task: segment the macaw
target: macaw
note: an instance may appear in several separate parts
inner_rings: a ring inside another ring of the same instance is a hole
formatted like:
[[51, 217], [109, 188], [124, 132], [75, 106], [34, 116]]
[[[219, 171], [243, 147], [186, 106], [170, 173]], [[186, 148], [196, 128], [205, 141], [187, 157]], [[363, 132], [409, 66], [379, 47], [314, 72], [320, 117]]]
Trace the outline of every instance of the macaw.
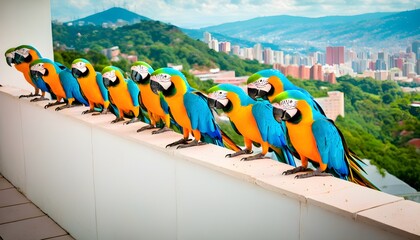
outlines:
[[89, 104], [89, 110], [83, 111], [82, 114], [94, 112], [99, 110], [95, 110], [95, 106], [99, 108], [100, 114], [106, 114], [111, 107], [111, 112], [116, 113], [115, 108], [112, 104], [110, 104], [108, 89], [105, 87], [101, 72], [96, 72], [92, 64], [87, 60], [82, 58], [78, 58], [73, 61], [72, 66], [72, 74], [77, 80], [81, 88], [83, 93], [87, 99]]
[[308, 171], [308, 160], [312, 162], [317, 167], [315, 171], [295, 176], [297, 178], [306, 178], [314, 176], [334, 176], [376, 189], [378, 189], [360, 173], [364, 171], [361, 165], [364, 164], [347, 146], [346, 142], [342, 134], [333, 121], [329, 119], [314, 109], [311, 99], [305, 94], [298, 90], [290, 90], [277, 95], [273, 100], [273, 115], [278, 122], [285, 121], [290, 139], [291, 143], [299, 155], [303, 165], [284, 172], [287, 175], [299, 172]]
[[145, 62], [141, 61], [136, 61], [131, 67], [131, 78], [137, 85], [140, 90], [139, 101], [142, 106], [148, 113], [150, 120], [150, 124], [141, 128], [136, 131], [138, 132], [143, 131], [149, 129], [156, 128], [158, 123], [162, 121], [164, 122], [164, 125], [158, 130], [153, 131], [152, 134], [157, 134], [173, 130], [170, 128], [171, 122], [168, 105], [164, 98], [161, 94], [157, 94], [152, 91], [150, 84], [150, 78], [154, 70], [150, 65]]
[[279, 71], [275, 69], [265, 69], [257, 72], [252, 75], [248, 78], [247, 83], [248, 95], [254, 99], [261, 98], [272, 102], [275, 96], [284, 91], [291, 90], [296, 90], [300, 91], [304, 94], [310, 98], [311, 102], [315, 109], [324, 115], [325, 114], [322, 108], [305, 89], [298, 87], [288, 80], [284, 74]]
[[[182, 127], [183, 138], [167, 145], [166, 147], [170, 147], [178, 145], [177, 148], [184, 148], [194, 146], [202, 145], [206, 143], [212, 143], [216, 145], [223, 146], [223, 142], [221, 132], [207, 103], [206, 97], [201, 93], [191, 87], [188, 83], [184, 75], [179, 71], [172, 68], [161, 68], [154, 71], [151, 76], [151, 88], [156, 93], [161, 92], [167, 102], [174, 120]], [[188, 143], [190, 132], [194, 136], [194, 140]]]
[[67, 68], [62, 65], [59, 65], [51, 60], [46, 58], [40, 58], [40, 59], [33, 61], [30, 65], [31, 74], [33, 78], [41, 78], [50, 86], [53, 93], [58, 97], [56, 102], [47, 104], [44, 108], [48, 108], [52, 106], [62, 104], [61, 99], [65, 99], [66, 105], [58, 107], [54, 110], [58, 111], [67, 108], [74, 107], [73, 102], [78, 102], [86, 106], [90, 105], [89, 104], [83, 95], [81, 91], [80, 86], [77, 81], [73, 76], [70, 69]]
[[[18, 97], [20, 98], [25, 97], [29, 97], [40, 96], [39, 98], [35, 98], [30, 101], [36, 101], [49, 100], [45, 96], [45, 91], [51, 94], [51, 90], [49, 86], [45, 82], [42, 78], [35, 78], [31, 76], [30, 71], [30, 63], [42, 57], [38, 50], [32, 46], [28, 45], [20, 45], [14, 49], [13, 53], [11, 54], [9, 49], [6, 53], [10, 57], [6, 57], [9, 67], [13, 63], [15, 68], [22, 73], [26, 81], [34, 87], [35, 92], [28, 95], [22, 95]], [[10, 59], [11, 55], [13, 55], [13, 59]], [[41, 90], [41, 95], [39, 94], [39, 90]], [[52, 93], [53, 100], [55, 97]]]
[[[10, 48], [5, 52], [5, 56], [6, 62], [11, 68], [13, 63], [14, 64], [16, 63], [14, 59], [15, 51], [14, 53], [15, 48]], [[2, 86], [1, 84], [0, 86]]]
[[102, 74], [105, 86], [108, 90], [110, 95], [110, 99], [112, 103], [116, 106], [119, 112], [116, 119], [110, 123], [115, 123], [120, 121], [124, 121], [124, 116], [130, 116], [130, 120], [123, 124], [128, 124], [142, 120], [147, 123], [148, 121], [143, 115], [140, 108], [139, 99], [139, 95], [140, 91], [138, 87], [132, 79], [125, 79], [123, 71], [119, 68], [114, 66], [107, 66], [102, 70]]
[[265, 156], [269, 150], [274, 150], [279, 160], [292, 166], [296, 166], [294, 159], [287, 146], [284, 129], [276, 121], [273, 117], [271, 104], [266, 101], [257, 101], [248, 96], [244, 90], [237, 86], [229, 84], [220, 84], [209, 89], [208, 103], [211, 107], [221, 109], [226, 113], [230, 120], [234, 129], [243, 136], [246, 148], [235, 153], [226, 155], [228, 157], [232, 157], [244, 154], [248, 154], [252, 153], [252, 144], [256, 143], [262, 147], [262, 152], [252, 156], [240, 159], [245, 161], [266, 158]]

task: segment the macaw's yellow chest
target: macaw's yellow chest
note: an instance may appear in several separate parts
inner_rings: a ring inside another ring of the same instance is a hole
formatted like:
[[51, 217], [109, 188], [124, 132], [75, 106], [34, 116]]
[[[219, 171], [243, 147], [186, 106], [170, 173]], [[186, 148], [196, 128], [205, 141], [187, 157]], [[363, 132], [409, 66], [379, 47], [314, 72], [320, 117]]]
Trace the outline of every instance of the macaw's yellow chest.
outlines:
[[300, 124], [295, 124], [287, 122], [286, 121], [286, 125], [290, 140], [293, 146], [299, 154], [317, 162], [321, 161], [319, 153], [314, 136], [312, 130], [312, 123]]
[[119, 109], [122, 111], [126, 112], [133, 111], [134, 107], [132, 99], [126, 85], [120, 84], [117, 86], [113, 87], [109, 87], [109, 89], [108, 90], [114, 103], [117, 107]]
[[54, 75], [50, 74], [51, 75], [45, 76], [44, 75], [43, 79], [50, 87], [52, 91], [57, 97], [58, 98], [62, 98], [66, 99], [66, 95], [62, 86], [59, 78], [58, 75]]
[[159, 96], [152, 91], [149, 85], [139, 85], [140, 91], [141, 91], [142, 101], [147, 110], [154, 114], [155, 114], [163, 118], [165, 114], [160, 104], [160, 100]]
[[244, 137], [249, 139], [255, 142], [261, 143], [263, 142], [255, 117], [259, 117], [258, 116], [254, 116], [252, 112], [252, 105], [247, 106], [235, 107], [232, 111], [227, 114], [230, 119], [235, 125], [237, 129]]
[[180, 95], [182, 94], [174, 96], [165, 98], [168, 104], [175, 121], [181, 126], [184, 128], [191, 130], [191, 123], [189, 118], [187, 114], [185, 106], [184, 107], [183, 95]]
[[103, 105], [104, 103], [99, 87], [96, 82], [96, 78], [87, 77], [89, 78], [79, 78], [77, 79], [84, 95], [85, 95], [89, 102], [90, 102]]

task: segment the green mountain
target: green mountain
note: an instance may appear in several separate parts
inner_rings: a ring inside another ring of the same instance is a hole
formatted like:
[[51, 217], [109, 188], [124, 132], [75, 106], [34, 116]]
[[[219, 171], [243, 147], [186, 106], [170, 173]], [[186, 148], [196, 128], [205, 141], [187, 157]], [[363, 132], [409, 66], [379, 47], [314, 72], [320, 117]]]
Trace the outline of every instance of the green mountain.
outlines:
[[137, 23], [141, 21], [147, 20], [151, 20], [152, 19], [146, 17], [127, 10], [123, 8], [118, 7], [114, 7], [107, 10], [76, 20], [68, 22], [66, 24], [70, 23], [75, 24], [79, 24], [77, 23], [82, 22], [85, 24], [90, 24], [97, 25], [101, 26], [104, 23], [114, 23], [114, 24], [118, 22], [119, 21], [124, 21], [128, 23], [129, 24]]
[[394, 47], [420, 38], [420, 10], [415, 10], [396, 13], [375, 13], [350, 16], [333, 16], [314, 18], [300, 17], [283, 15], [279, 16], [264, 17], [260, 17], [244, 21], [228, 23], [204, 28], [199, 30], [207, 31], [254, 42], [269, 43], [277, 45], [279, 49], [296, 48], [310, 46], [323, 50], [327, 45], [342, 45], [350, 47], [376, 47], [385, 48]]

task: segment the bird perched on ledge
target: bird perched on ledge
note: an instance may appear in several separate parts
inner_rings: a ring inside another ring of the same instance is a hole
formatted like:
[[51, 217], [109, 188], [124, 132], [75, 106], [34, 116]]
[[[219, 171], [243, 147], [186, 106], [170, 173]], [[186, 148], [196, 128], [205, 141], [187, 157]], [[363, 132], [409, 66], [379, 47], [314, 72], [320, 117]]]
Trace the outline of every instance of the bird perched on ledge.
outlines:
[[306, 90], [296, 86], [291, 82], [279, 71], [275, 69], [265, 69], [257, 72], [250, 76], [247, 81], [247, 85], [248, 95], [254, 99], [261, 98], [272, 102], [276, 96], [284, 91], [291, 90], [297, 90], [303, 93], [309, 98], [311, 103], [317, 111], [324, 115], [325, 114], [322, 108]]
[[[202, 145], [206, 143], [212, 143], [216, 145], [223, 146], [221, 131], [216, 123], [213, 115], [208, 106], [206, 98], [203, 94], [192, 88], [188, 83], [185, 77], [180, 71], [170, 68], [160, 68], [153, 72], [151, 76], [151, 84], [152, 90], [156, 93], [161, 93], [167, 102], [174, 119], [182, 128], [183, 138], [175, 142], [168, 144], [167, 147], [179, 145], [177, 148], [184, 148], [194, 146]], [[188, 143], [190, 132], [194, 136], [194, 140]]]
[[252, 144], [256, 143], [262, 147], [262, 152], [250, 157], [241, 158], [246, 161], [264, 158], [269, 150], [273, 150], [280, 161], [290, 165], [295, 166], [295, 161], [286, 144], [286, 139], [284, 129], [281, 125], [279, 125], [273, 117], [271, 104], [266, 101], [256, 101], [249, 97], [240, 87], [229, 84], [220, 84], [209, 89], [209, 106], [216, 108], [221, 109], [226, 113], [230, 120], [234, 129], [243, 136], [246, 148], [233, 154], [228, 154], [227, 157], [232, 157], [244, 154], [248, 154], [252, 153]]
[[52, 106], [62, 104], [61, 99], [65, 99], [66, 105], [58, 107], [54, 110], [58, 111], [67, 108], [74, 107], [73, 102], [80, 103], [88, 107], [88, 103], [82, 93], [79, 85], [77, 81], [73, 76], [70, 70], [64, 66], [56, 63], [46, 58], [40, 58], [40, 59], [33, 61], [30, 65], [31, 74], [33, 78], [42, 78], [50, 86], [53, 93], [58, 97], [56, 102], [47, 104], [44, 108], [48, 108]]
[[290, 90], [277, 95], [273, 100], [273, 113], [276, 120], [280, 122], [285, 121], [290, 139], [291, 143], [299, 155], [303, 165], [284, 172], [287, 175], [308, 170], [308, 160], [312, 162], [318, 169], [296, 176], [296, 178], [306, 178], [314, 176], [334, 176], [354, 182], [361, 185], [376, 189], [379, 189], [362, 175], [363, 168], [361, 167], [362, 161], [349, 149], [343, 136], [332, 120], [328, 119], [323, 115], [314, 109], [311, 99], [303, 93], [297, 90]]

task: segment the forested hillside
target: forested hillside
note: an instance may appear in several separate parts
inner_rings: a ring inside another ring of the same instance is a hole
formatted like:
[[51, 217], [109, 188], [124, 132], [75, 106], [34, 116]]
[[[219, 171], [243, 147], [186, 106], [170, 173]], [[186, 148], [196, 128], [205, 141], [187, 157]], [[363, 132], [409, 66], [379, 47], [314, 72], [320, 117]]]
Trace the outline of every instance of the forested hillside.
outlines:
[[[317, 81], [306, 81], [290, 78], [293, 83], [306, 89], [316, 97], [326, 96], [326, 92], [332, 90], [338, 90], [345, 93], [345, 118], [339, 117], [336, 123], [343, 133], [348, 143], [349, 147], [361, 157], [373, 160], [374, 164], [385, 169], [418, 190], [420, 190], [420, 154], [412, 147], [407, 145], [408, 140], [414, 138], [420, 138], [420, 108], [411, 107], [410, 103], [415, 100], [420, 101], [420, 93], [403, 93], [400, 88], [395, 82], [387, 81], [377, 81], [371, 78], [355, 79], [348, 76], [337, 78], [338, 84], [333, 84]], [[83, 57], [91, 61], [99, 72], [106, 65], [116, 65], [129, 72], [129, 64], [125, 59], [118, 62], [110, 62], [105, 56], [100, 53], [102, 49], [118, 45], [122, 53], [138, 55], [139, 59], [150, 63], [155, 69], [167, 66], [167, 63], [182, 64], [185, 70], [184, 72], [192, 86], [205, 91], [214, 83], [210, 81], [200, 81], [187, 72], [191, 68], [211, 68], [218, 67], [225, 70], [235, 70], [238, 75], [249, 75], [270, 66], [260, 64], [255, 61], [247, 61], [208, 49], [207, 45], [197, 40], [193, 40], [184, 34], [177, 28], [173, 26], [154, 21], [150, 21], [114, 29], [106, 29], [91, 26], [79, 27], [71, 27], [53, 24], [53, 37], [56, 48], [55, 53], [55, 60], [70, 66], [71, 62], [76, 58]], [[74, 50], [59, 50], [63, 45], [74, 48]], [[85, 52], [86, 47], [91, 51]]]

